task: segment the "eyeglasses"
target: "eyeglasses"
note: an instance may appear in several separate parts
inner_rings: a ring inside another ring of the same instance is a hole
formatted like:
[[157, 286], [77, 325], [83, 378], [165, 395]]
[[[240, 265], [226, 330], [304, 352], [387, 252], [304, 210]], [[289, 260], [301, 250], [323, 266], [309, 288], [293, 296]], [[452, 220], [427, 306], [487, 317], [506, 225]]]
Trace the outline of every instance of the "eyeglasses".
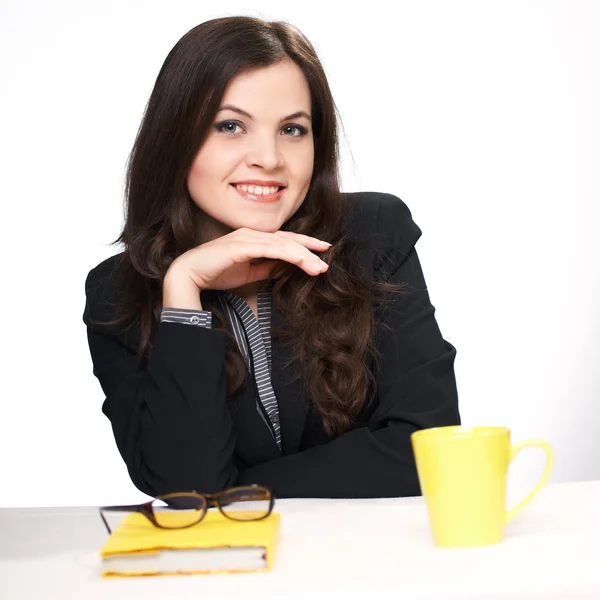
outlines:
[[[254, 521], [267, 518], [272, 512], [275, 500], [274, 493], [270, 489], [256, 485], [229, 488], [214, 494], [206, 494], [195, 492], [180, 492], [161, 495], [150, 501], [137, 505], [106, 506], [99, 509], [101, 517], [110, 535], [112, 531], [103, 512], [138, 512], [144, 515], [154, 526], [165, 529], [177, 529], [190, 527], [200, 522], [206, 515], [209, 508], [216, 508], [227, 518], [237, 521]], [[176, 524], [166, 515], [178, 512]]]

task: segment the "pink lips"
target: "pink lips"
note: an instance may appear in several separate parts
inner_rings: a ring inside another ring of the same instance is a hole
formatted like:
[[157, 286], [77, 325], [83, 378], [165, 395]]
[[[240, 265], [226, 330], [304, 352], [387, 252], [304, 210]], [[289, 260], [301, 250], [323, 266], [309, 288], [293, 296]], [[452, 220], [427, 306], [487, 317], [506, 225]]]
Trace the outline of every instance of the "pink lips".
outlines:
[[286, 188], [283, 188], [273, 194], [263, 195], [258, 195], [245, 192], [233, 185], [232, 184], [233, 189], [243, 198], [249, 201], [260, 203], [269, 203], [278, 201], [281, 197]]

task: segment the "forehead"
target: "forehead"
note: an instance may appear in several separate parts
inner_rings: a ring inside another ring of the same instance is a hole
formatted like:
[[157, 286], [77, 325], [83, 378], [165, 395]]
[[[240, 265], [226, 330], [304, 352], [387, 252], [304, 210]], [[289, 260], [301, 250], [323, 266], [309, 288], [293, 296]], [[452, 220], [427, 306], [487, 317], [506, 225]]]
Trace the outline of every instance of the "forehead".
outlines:
[[282, 115], [302, 110], [310, 113], [311, 102], [310, 89], [307, 81], [301, 69], [292, 60], [285, 60], [280, 63], [266, 67], [259, 68], [239, 74], [229, 83], [222, 100], [221, 104], [232, 104], [247, 111], [256, 118], [265, 117], [281, 118]]

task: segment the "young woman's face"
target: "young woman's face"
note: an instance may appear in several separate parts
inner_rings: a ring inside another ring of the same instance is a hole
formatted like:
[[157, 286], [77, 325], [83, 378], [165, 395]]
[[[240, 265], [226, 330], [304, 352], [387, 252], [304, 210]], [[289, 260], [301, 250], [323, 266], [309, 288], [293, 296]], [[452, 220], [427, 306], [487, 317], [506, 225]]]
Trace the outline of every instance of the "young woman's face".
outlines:
[[313, 135], [311, 125], [311, 98], [308, 84], [300, 68], [289, 59], [281, 63], [238, 75], [227, 87], [213, 126], [205, 142], [196, 156], [188, 175], [187, 183], [190, 196], [208, 217], [206, 236], [211, 239], [243, 227], [274, 233], [295, 213], [304, 200], [311, 180], [314, 162]]

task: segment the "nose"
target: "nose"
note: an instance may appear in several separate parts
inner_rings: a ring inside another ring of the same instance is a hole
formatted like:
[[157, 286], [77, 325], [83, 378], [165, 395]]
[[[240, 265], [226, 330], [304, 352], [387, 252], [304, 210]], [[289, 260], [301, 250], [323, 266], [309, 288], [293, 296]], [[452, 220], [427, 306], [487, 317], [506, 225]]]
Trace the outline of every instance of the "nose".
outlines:
[[246, 164], [250, 167], [261, 167], [266, 170], [272, 171], [281, 166], [283, 161], [283, 157], [277, 144], [277, 140], [271, 136], [266, 135], [255, 138], [246, 155]]

